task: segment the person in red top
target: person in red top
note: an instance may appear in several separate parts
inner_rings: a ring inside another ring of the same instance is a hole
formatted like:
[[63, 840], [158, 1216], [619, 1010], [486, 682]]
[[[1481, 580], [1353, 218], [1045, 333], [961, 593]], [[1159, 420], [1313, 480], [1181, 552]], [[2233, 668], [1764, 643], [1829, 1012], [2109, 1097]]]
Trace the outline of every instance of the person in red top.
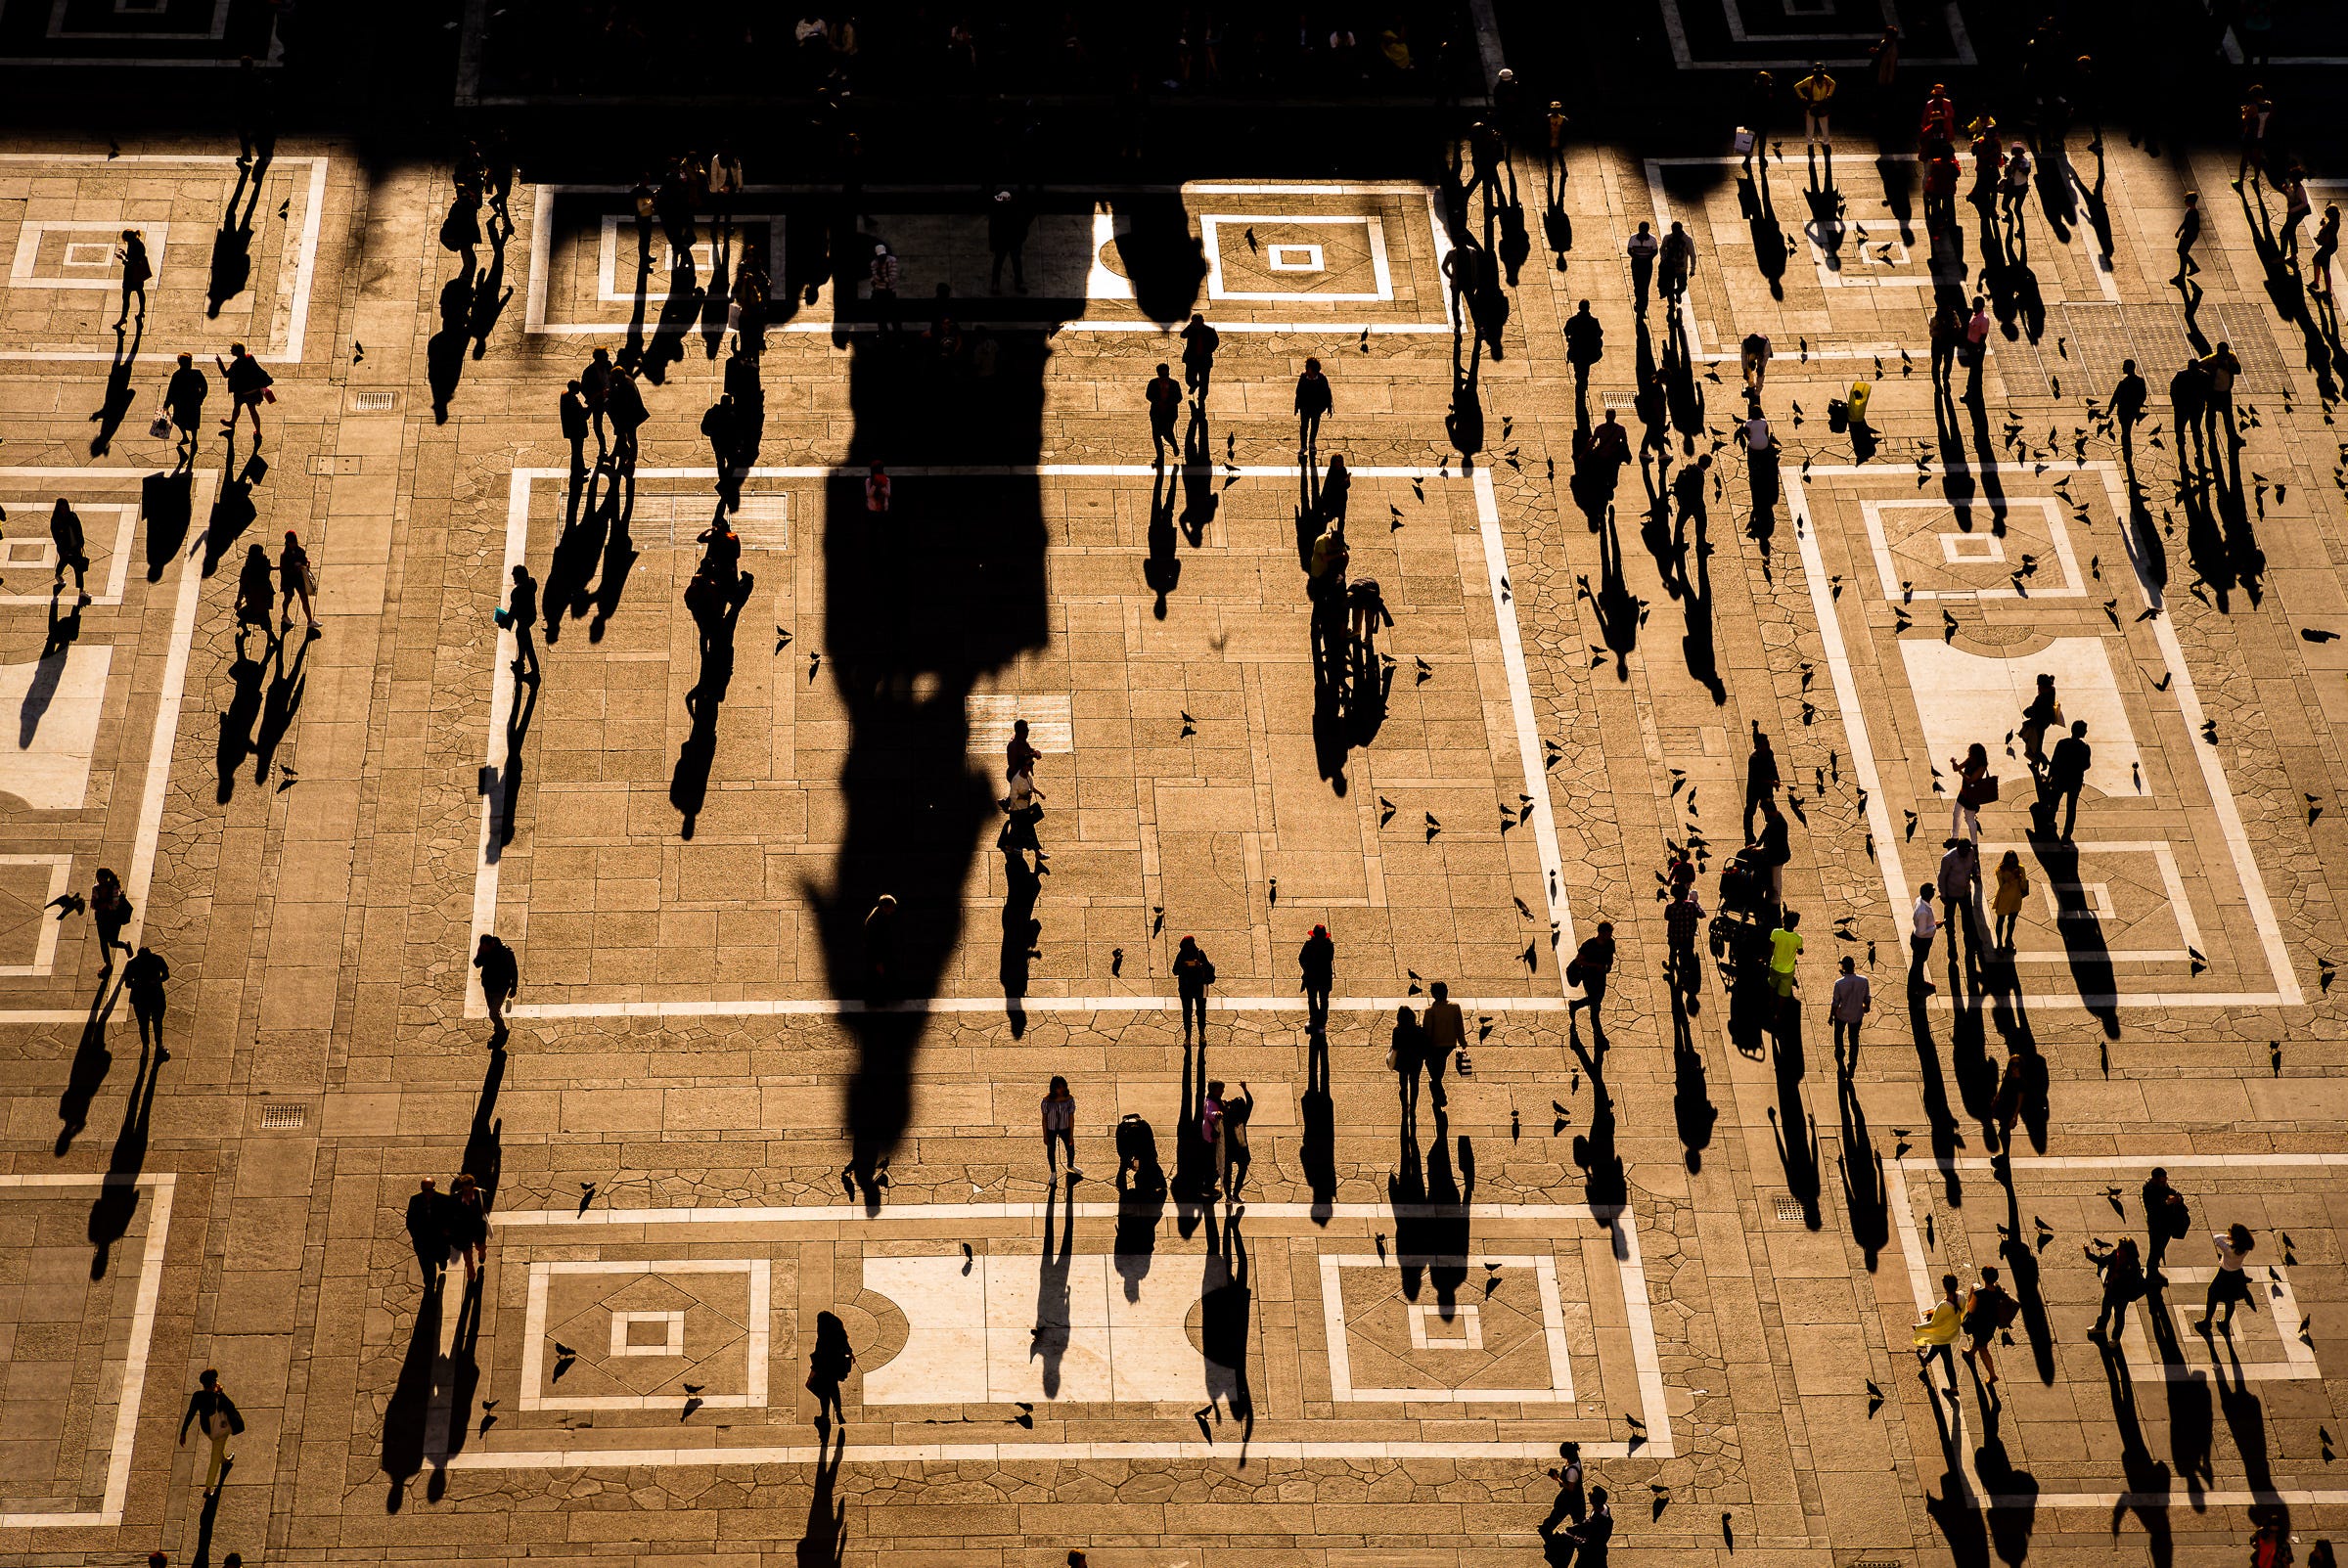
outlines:
[[1923, 108], [1919, 123], [1919, 141], [1927, 157], [1954, 149], [1957, 123], [1955, 108], [1943, 84], [1935, 83]]

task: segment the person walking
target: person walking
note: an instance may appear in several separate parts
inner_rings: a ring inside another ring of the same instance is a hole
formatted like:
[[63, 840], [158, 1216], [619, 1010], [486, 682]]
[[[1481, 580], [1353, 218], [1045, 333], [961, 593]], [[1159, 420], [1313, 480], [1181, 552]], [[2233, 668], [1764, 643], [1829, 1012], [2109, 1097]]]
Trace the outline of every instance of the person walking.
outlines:
[[102, 975], [112, 972], [113, 965], [113, 953], [117, 948], [127, 955], [136, 951], [121, 935], [135, 911], [114, 871], [102, 866], [96, 872], [92, 889], [87, 899], [87, 907], [101, 938]]
[[608, 349], [599, 346], [592, 350], [590, 362], [582, 371], [579, 381], [580, 393], [592, 421], [599, 451], [599, 465], [608, 449], [607, 428], [610, 395], [616, 373]]
[[1202, 1048], [1205, 1043], [1207, 995], [1216, 978], [1214, 966], [1194, 936], [1186, 935], [1181, 938], [1176, 958], [1171, 965], [1178, 989], [1185, 1044], [1191, 1041], [1194, 1015], [1196, 1019], [1198, 1042]]
[[1446, 1098], [1441, 1086], [1442, 1075], [1456, 1053], [1464, 1050], [1466, 1043], [1464, 1012], [1458, 1004], [1451, 1001], [1447, 982], [1437, 981], [1430, 987], [1431, 1001], [1423, 1012], [1424, 1053], [1431, 1097], [1438, 1113], [1445, 1107]]
[[1632, 277], [1636, 314], [1645, 317], [1660, 243], [1652, 233], [1648, 221], [1641, 220], [1626, 246]]
[[2212, 1234], [2211, 1239], [2219, 1260], [2219, 1267], [2207, 1289], [2203, 1316], [2193, 1326], [2206, 1337], [2211, 1333], [2212, 1321], [2223, 1307], [2223, 1320], [2217, 1326], [2231, 1337], [2231, 1325], [2236, 1304], [2251, 1302], [2250, 1282], [2242, 1265], [2254, 1246], [2254, 1238], [2246, 1227], [2236, 1222], [2226, 1232]]
[[1964, 1309], [1960, 1297], [1960, 1279], [1955, 1274], [1941, 1277], [1942, 1298], [1925, 1318], [1914, 1326], [1912, 1340], [1919, 1366], [1918, 1378], [1930, 1389], [1930, 1364], [1936, 1358], [1942, 1363], [1950, 1386], [1947, 1391], [1952, 1401], [1957, 1398], [1954, 1348], [1963, 1330]]
[[1908, 983], [1911, 993], [1934, 993], [1938, 988], [1928, 977], [1928, 963], [1939, 921], [1933, 903], [1934, 886], [1930, 881], [1919, 884], [1917, 901], [1912, 911], [1911, 957]]
[[505, 625], [514, 635], [518, 654], [509, 667], [519, 680], [535, 686], [541, 678], [538, 656], [531, 630], [538, 620], [539, 587], [525, 565], [518, 562], [512, 569], [512, 581], [505, 609]]
[[1980, 1271], [1980, 1279], [1966, 1297], [1963, 1324], [1969, 1343], [1962, 1354], [1978, 1377], [1983, 1367], [1987, 1367], [1986, 1386], [1994, 1387], [1999, 1380], [1992, 1346], [1995, 1336], [2009, 1326], [2016, 1314], [2016, 1303], [2000, 1282], [1999, 1269], [1985, 1265]]
[[2182, 287], [2189, 278], [2201, 270], [2191, 253], [2202, 230], [2202, 215], [2197, 193], [2190, 191], [2185, 194], [2183, 214], [2174, 235], [2179, 267], [2169, 282]]
[[1169, 364], [1161, 362], [1156, 366], [1154, 378], [1147, 383], [1145, 394], [1153, 445], [1153, 466], [1162, 468], [1167, 450], [1171, 449], [1179, 460], [1182, 454], [1181, 442], [1176, 430], [1176, 421], [1183, 405], [1183, 390], [1171, 376]]
[[2327, 204], [2325, 215], [2315, 230], [2315, 248], [2308, 267], [2308, 290], [2311, 294], [2328, 300], [2334, 296], [2330, 273], [2331, 263], [2338, 250], [2340, 228], [2340, 212], [2337, 204]]
[[2133, 429], [2144, 420], [2148, 399], [2148, 390], [2145, 381], [2138, 372], [2136, 363], [2132, 358], [2123, 360], [2121, 376], [2110, 396], [2109, 407], [2119, 430], [2121, 454], [2125, 470], [2134, 476]]
[[1054, 1075], [1050, 1080], [1048, 1091], [1040, 1104], [1040, 1121], [1047, 1156], [1048, 1186], [1058, 1182], [1060, 1151], [1064, 1148], [1068, 1181], [1071, 1186], [1084, 1178], [1076, 1164], [1073, 1137], [1075, 1103], [1064, 1076]]
[[[1409, 1005], [1399, 1006], [1389, 1039], [1388, 1065], [1397, 1075], [1402, 1121], [1406, 1129], [1414, 1126], [1420, 1091], [1419, 1076], [1429, 1055], [1425, 1032]], [[1439, 1067], [1429, 1075], [1435, 1092], [1433, 1097], [1438, 1115], [1443, 1110]]]
[[1295, 386], [1293, 405], [1298, 421], [1298, 450], [1300, 454], [1317, 456], [1317, 436], [1322, 418], [1333, 409], [1333, 400], [1331, 385], [1317, 358], [1307, 357]]
[[868, 473], [864, 482], [864, 503], [868, 521], [883, 520], [890, 513], [892, 501], [892, 482], [881, 462], [875, 460], [868, 466]]
[[1215, 355], [1219, 347], [1219, 334], [1198, 313], [1195, 313], [1180, 334], [1185, 345], [1181, 356], [1185, 371], [1185, 386], [1202, 409], [1208, 395]]
[[1043, 752], [1030, 740], [1030, 728], [1027, 719], [1016, 719], [1005, 752], [1007, 778], [1021, 773], [1032, 773], [1035, 765], [1042, 760]]
[[1241, 1200], [1242, 1187], [1251, 1163], [1248, 1133], [1255, 1098], [1246, 1081], [1242, 1080], [1239, 1096], [1224, 1099], [1222, 1129], [1224, 1192], [1226, 1203], [1237, 1204]]
[[1567, 984], [1581, 986], [1584, 995], [1568, 1000], [1569, 1035], [1572, 1030], [1572, 1015], [1576, 1010], [1586, 1008], [1589, 1014], [1594, 1042], [1603, 1049], [1605, 1038], [1601, 1012], [1616, 955], [1612, 922], [1601, 920], [1595, 935], [1581, 943], [1568, 966]]
[[[1707, 490], [1711, 477], [1712, 455], [1705, 451], [1692, 464], [1685, 465], [1672, 479], [1672, 492], [1675, 504], [1672, 542], [1675, 553], [1682, 549], [1690, 536], [1692, 521], [1693, 538], [1700, 547], [1705, 541], [1707, 515]], [[1686, 578], [1685, 561], [1681, 565], [1681, 576]]]
[[1965, 329], [1965, 354], [1968, 379], [1964, 400], [1977, 407], [1983, 403], [1982, 377], [1989, 351], [1988, 344], [1992, 324], [1984, 296], [1975, 295], [1972, 302], [1972, 310]]
[[613, 373], [606, 405], [612, 426], [611, 466], [615, 473], [633, 475], [637, 467], [639, 432], [650, 417], [634, 373], [621, 368]]
[[1208, 1082], [1204, 1092], [1197, 1128], [1198, 1136], [1207, 1155], [1207, 1182], [1204, 1196], [1211, 1200], [1222, 1195], [1228, 1157], [1225, 1130], [1224, 1084], [1217, 1080]]
[[1993, 948], [2009, 956], [2013, 953], [2018, 915], [2026, 899], [2030, 886], [2029, 879], [2016, 851], [2009, 849], [2004, 852], [1996, 873], [1996, 884], [1991, 906], [1995, 920], [1993, 931]]
[[1299, 950], [1300, 985], [1307, 1002], [1308, 1031], [1317, 1032], [1326, 1030], [1333, 976], [1334, 946], [1324, 925], [1315, 924]]
[[1005, 262], [1010, 264], [1016, 292], [1023, 296], [1028, 291], [1024, 281], [1023, 250], [1032, 218], [1028, 204], [1010, 187], [998, 187], [990, 198], [987, 215], [988, 242], [990, 253], [990, 291], [999, 293]]
[[1606, 1488], [1595, 1485], [1589, 1492], [1591, 1510], [1588, 1518], [1570, 1527], [1558, 1530], [1558, 1535], [1578, 1548], [1580, 1560], [1588, 1568], [1606, 1568], [1610, 1550], [1610, 1542], [1615, 1526]]
[[1740, 345], [1740, 362], [1748, 393], [1754, 399], [1758, 399], [1764, 388], [1767, 367], [1772, 356], [1772, 343], [1766, 334], [1757, 330], [1745, 336]]
[[1562, 328], [1567, 361], [1572, 368], [1577, 398], [1586, 395], [1591, 370], [1603, 357], [1603, 325], [1593, 314], [1590, 300], [1581, 299], [1576, 310]]
[[2140, 1190], [2140, 1200], [2145, 1211], [2146, 1234], [2145, 1267], [2148, 1281], [2158, 1279], [2166, 1249], [2172, 1240], [2181, 1239], [2190, 1232], [2190, 1212], [2185, 1198], [2171, 1186], [2164, 1168], [2154, 1167]]
[[2312, 202], [2308, 194], [2304, 169], [2294, 162], [2286, 172], [2284, 224], [2280, 240], [2280, 248], [2282, 256], [2295, 262], [2300, 250], [2300, 229], [2312, 212]]
[[1965, 316], [1956, 305], [1942, 305], [1934, 311], [1930, 324], [1930, 371], [1935, 389], [1937, 410], [1939, 398], [1952, 395], [1951, 381], [1960, 347], [1965, 340]]
[[1977, 842], [1980, 834], [1978, 807], [1996, 800], [1995, 782], [1989, 772], [1989, 760], [1985, 745], [1976, 741], [1969, 746], [1964, 758], [1950, 758], [1950, 771], [1957, 776], [1958, 785], [1952, 808], [1951, 836], [1963, 835]]
[[265, 401], [274, 401], [272, 375], [247, 352], [244, 342], [232, 342], [229, 361], [223, 362], [215, 355], [215, 366], [221, 371], [231, 402], [231, 414], [221, 428], [232, 437], [240, 412], [250, 411], [256, 450], [262, 439], [260, 406]]
[[2086, 1337], [2100, 1344], [2125, 1333], [2128, 1307], [2146, 1293], [2146, 1282], [2135, 1238], [2122, 1236], [2112, 1247], [2100, 1252], [2087, 1246], [2081, 1250], [2101, 1277], [2102, 1285], [2099, 1315]]
[[1972, 966], [1977, 966], [1979, 957], [1976, 902], [1978, 894], [1978, 858], [1973, 840], [1955, 835], [1944, 843], [1945, 852], [1936, 871], [1945, 922], [1950, 926], [1949, 958], [1952, 964], [1957, 963], [1961, 937]]
[[1042, 848], [1035, 829], [1045, 813], [1039, 802], [1048, 797], [1035, 784], [1031, 771], [1017, 770], [1007, 775], [1008, 792], [1002, 803], [1007, 821], [998, 838], [998, 848], [1025, 869], [1024, 854], [1031, 851], [1035, 857], [1033, 872], [1038, 876], [1050, 874], [1049, 856]]
[[591, 413], [583, 393], [581, 381], [569, 380], [559, 403], [560, 431], [569, 447], [570, 459], [569, 469], [571, 481], [574, 485], [586, 478], [588, 470], [584, 456], [584, 443], [590, 431]]
[[705, 412], [700, 423], [700, 432], [709, 443], [716, 474], [715, 490], [727, 512], [739, 509], [739, 462], [744, 443], [742, 413], [732, 393], [722, 391], [719, 397]]
[[153, 275], [153, 268], [141, 232], [135, 228], [125, 228], [120, 233], [121, 244], [115, 256], [121, 265], [121, 310], [113, 326], [119, 330], [132, 317], [131, 300], [136, 296], [138, 320], [143, 324], [147, 304], [146, 288]]
[[165, 983], [169, 977], [169, 966], [163, 959], [149, 948], [142, 946], [124, 967], [124, 982], [138, 1026], [142, 1051], [152, 1045], [157, 1051], [157, 1061], [167, 1060], [170, 1053], [162, 1048], [162, 1024], [166, 1008]]
[[2253, 84], [2247, 91], [2238, 112], [2239, 157], [2236, 177], [2231, 182], [2234, 190], [2241, 191], [2246, 177], [2255, 187], [2265, 167], [2266, 141], [2273, 114], [2272, 101], [2261, 84]]
[[210, 1453], [202, 1491], [207, 1498], [217, 1493], [228, 1470], [233, 1467], [233, 1457], [226, 1453], [230, 1437], [244, 1433], [246, 1423], [233, 1399], [221, 1385], [218, 1370], [206, 1366], [199, 1375], [199, 1387], [192, 1395], [179, 1431], [178, 1445], [184, 1446], [191, 1424], [210, 1442]]
[[479, 970], [479, 982], [492, 1025], [490, 1044], [492, 1050], [500, 1049], [510, 1035], [507, 1010], [518, 989], [519, 975], [518, 960], [510, 946], [493, 933], [482, 933], [471, 965]]
[[875, 244], [869, 270], [873, 310], [880, 335], [893, 336], [899, 331], [898, 287], [901, 271], [899, 259], [885, 241]]
[[1658, 257], [1658, 279], [1662, 294], [1671, 307], [1678, 306], [1692, 279], [1695, 266], [1694, 243], [1680, 221], [1674, 221], [1661, 243]]
[[1857, 974], [1853, 956], [1844, 955], [1839, 962], [1840, 974], [1832, 989], [1829, 1006], [1836, 1058], [1855, 1071], [1862, 1025], [1872, 1007], [1871, 987], [1868, 977]]
[[1748, 843], [1753, 839], [1753, 817], [1772, 799], [1781, 782], [1780, 768], [1769, 738], [1754, 722], [1751, 731], [1751, 748], [1747, 759], [1743, 830]]
[[2059, 834], [2063, 842], [2071, 842], [2079, 799], [2092, 762], [2092, 749], [2085, 738], [2088, 727], [2085, 720], [2074, 720], [2071, 726], [2070, 734], [2056, 744], [2050, 759], [2047, 775], [2047, 825], [2052, 830], [2055, 807], [2059, 802], [2063, 819]]
[[449, 1196], [445, 1226], [449, 1241], [465, 1265], [468, 1293], [476, 1287], [480, 1271], [485, 1264], [485, 1248], [489, 1233], [485, 1200], [474, 1176], [467, 1173], [457, 1176]]
[[59, 496], [54, 504], [49, 522], [49, 531], [57, 559], [54, 579], [56, 589], [61, 589], [66, 572], [69, 568], [75, 576], [77, 601], [83, 605], [91, 602], [86, 590], [86, 574], [90, 563], [86, 552], [86, 535], [82, 521], [65, 497]]
[[423, 1281], [428, 1291], [435, 1287], [443, 1277], [450, 1254], [446, 1225], [447, 1213], [434, 1179], [429, 1176], [421, 1178], [419, 1190], [408, 1198], [403, 1223], [420, 1267]]
[[1693, 1014], [1699, 1010], [1699, 996], [1702, 980], [1702, 968], [1698, 943], [1705, 914], [1692, 878], [1667, 907], [1666, 916], [1671, 980], [1685, 1000], [1688, 1011]]
[[2020, 224], [2033, 171], [2032, 159], [2025, 144], [2017, 139], [2012, 143], [2007, 157], [1999, 189], [1999, 199], [2001, 212], [2009, 228]]
[[2046, 731], [2060, 726], [2061, 716], [2054, 675], [2040, 671], [2036, 677], [2033, 699], [2023, 708], [2017, 732], [2023, 742], [2025, 763], [2035, 775], [2042, 775], [2047, 762], [2044, 740]]
[[278, 560], [279, 584], [282, 596], [281, 631], [291, 629], [291, 610], [296, 599], [301, 603], [307, 627], [306, 637], [314, 638], [321, 634], [313, 606], [313, 597], [317, 588], [315, 571], [310, 559], [294, 530], [287, 529]]
[[1762, 805], [1762, 828], [1758, 836], [1748, 848], [1752, 858], [1767, 874], [1769, 895], [1772, 901], [1782, 903], [1784, 898], [1784, 871], [1790, 859], [1789, 827], [1785, 816], [1777, 806], [1774, 800], [1765, 800]]
[[192, 353], [182, 352], [177, 356], [176, 367], [166, 384], [161, 405], [177, 433], [180, 462], [183, 469], [191, 465], [199, 443], [203, 405], [208, 394], [208, 381], [194, 364]]
[[1770, 979], [1772, 990], [1778, 1001], [1781, 1028], [1793, 1018], [1794, 998], [1797, 987], [1797, 966], [1805, 943], [1798, 930], [1799, 912], [1784, 908], [1781, 914], [1779, 926], [1770, 934]]

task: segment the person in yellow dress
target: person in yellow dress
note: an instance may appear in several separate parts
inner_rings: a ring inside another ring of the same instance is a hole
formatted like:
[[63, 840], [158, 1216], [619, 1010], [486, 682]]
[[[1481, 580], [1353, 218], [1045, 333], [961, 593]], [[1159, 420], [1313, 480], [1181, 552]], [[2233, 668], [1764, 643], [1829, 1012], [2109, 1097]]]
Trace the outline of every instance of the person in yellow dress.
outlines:
[[1956, 1387], [1954, 1345], [1962, 1333], [1964, 1310], [1960, 1297], [1958, 1276], [1946, 1274], [1941, 1280], [1944, 1296], [1927, 1317], [1915, 1326], [1912, 1340], [1919, 1362], [1919, 1379], [1930, 1387], [1930, 1362], [1937, 1356], [1947, 1372], [1952, 1398]]

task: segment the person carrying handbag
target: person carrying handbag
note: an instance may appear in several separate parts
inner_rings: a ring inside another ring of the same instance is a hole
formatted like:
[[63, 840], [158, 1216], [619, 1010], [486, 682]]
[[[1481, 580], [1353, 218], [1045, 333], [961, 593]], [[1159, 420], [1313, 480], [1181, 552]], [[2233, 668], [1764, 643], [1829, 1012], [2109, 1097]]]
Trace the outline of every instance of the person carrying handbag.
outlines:
[[256, 449], [261, 442], [262, 434], [259, 408], [264, 401], [274, 402], [273, 378], [246, 348], [243, 342], [231, 344], [230, 359], [225, 363], [215, 356], [215, 365], [222, 371], [231, 400], [231, 414], [221, 428], [233, 437], [239, 412], [250, 410]]

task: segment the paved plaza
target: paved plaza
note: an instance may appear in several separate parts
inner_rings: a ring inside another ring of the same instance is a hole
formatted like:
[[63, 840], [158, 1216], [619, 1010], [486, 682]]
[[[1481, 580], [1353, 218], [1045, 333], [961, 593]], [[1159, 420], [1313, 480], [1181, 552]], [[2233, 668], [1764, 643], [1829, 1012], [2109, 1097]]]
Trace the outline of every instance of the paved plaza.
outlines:
[[[612, 158], [537, 149], [463, 242], [466, 119], [420, 157], [291, 112], [255, 160], [217, 123], [12, 131], [0, 153], [0, 1562], [246, 1563], [1193, 1565], [2238, 1563], [2262, 1528], [2318, 1564], [2348, 1530], [2348, 997], [2336, 881], [2348, 886], [2348, 470], [2333, 263], [2220, 137], [2131, 138], [2120, 93], [2061, 135], [2009, 125], [2038, 164], [2010, 218], [1966, 182], [1941, 223], [1907, 120], [1937, 71], [1968, 87], [1990, 44], [1967, 2], [1912, 28], [1895, 133], [1852, 112], [1824, 163], [1783, 123], [1743, 158], [1722, 131], [1608, 135], [1593, 111], [1549, 159], [1536, 105], [1474, 190], [1479, 86], [1404, 163], [1332, 148], [1319, 177], [1285, 157], [1080, 160], [1021, 183], [1017, 283], [1002, 276], [988, 183], [773, 155], [673, 245]], [[5, 6], [0, 68], [285, 70], [274, 6]], [[1655, 0], [1645, 45], [1692, 103], [1800, 74], [1820, 38], [1854, 85], [1889, 8]], [[501, 9], [450, 8], [455, 102], [509, 126], [614, 79], [607, 53], [530, 59]], [[2325, 123], [2338, 19], [2284, 7], [2272, 36], [2317, 223], [2348, 184]], [[1918, 1358], [1917, 1323], [1994, 1269], [2012, 1299], [1978, 1362]], [[559, 402], [598, 349], [632, 374], [648, 422], [565, 440]], [[1387, 613], [1365, 639], [1306, 588], [1330, 517]], [[1915, 953], [1916, 897], [1977, 840], [1982, 910]], [[1148, 387], [1196, 311], [1221, 339], [1154, 450]], [[1462, 1019], [1432, 1077], [1396, 1072], [1395, 1019], [1442, 985]], [[1934, 311], [1980, 291], [1988, 352], [1936, 390]], [[2223, 417], [2180, 421], [2170, 381], [2190, 358], [2239, 362]], [[1625, 251], [1641, 225], [1693, 242], [1685, 293], [1650, 289]], [[2091, 1331], [2123, 1237], [2159, 1268], [2108, 1337]], [[1032, 861], [1004, 813], [1017, 721], [1043, 809]], [[184, 457], [161, 406], [182, 352], [210, 383]], [[1685, 857], [1703, 906], [1693, 961], [1671, 959], [1671, 866]], [[2073, 827], [2042, 770], [2072, 720], [2087, 724]], [[224, 1477], [207, 1481], [205, 1367], [239, 1411]], [[1036, 1107], [1057, 1074], [1073, 1094], [1072, 1157], [1050, 1164]], [[1506, 8], [1465, 77], [1551, 37]], [[1778, 894], [1738, 893], [1739, 850], [1783, 833]], [[1829, 1020], [1844, 959], [1874, 1001], [1847, 1051]], [[1196, 1044], [1175, 966], [1189, 938], [1214, 972]], [[232, 343], [275, 382], [228, 433]], [[1766, 455], [1745, 421], [1750, 335], [1766, 335]], [[1294, 398], [1311, 358], [1334, 403], [1302, 452]], [[1325, 1025], [1298, 960], [1316, 926], [1334, 943]], [[1765, 972], [1783, 910], [1803, 939], [1788, 1002]], [[2187, 190], [2206, 214], [2190, 285], [2171, 283]], [[771, 268], [762, 352], [728, 289]], [[451, 1191], [465, 1176], [487, 1221], [476, 1279]], [[124, 230], [154, 270], [119, 329]], [[2141, 424], [2114, 417], [2124, 359], [2150, 384]], [[280, 596], [286, 539], [307, 549], [315, 590]], [[484, 993], [483, 943], [517, 963], [511, 999]], [[2156, 1167], [2186, 1202], [2181, 1233], [2153, 1222]], [[670, 159], [691, 136], [646, 125], [630, 157]], [[898, 257], [894, 303], [868, 286], [876, 244]], [[2060, 724], [2024, 723], [2051, 676]], [[1780, 782], [1751, 798], [1756, 736]], [[2002, 788], [1963, 784], [1976, 743]]]

